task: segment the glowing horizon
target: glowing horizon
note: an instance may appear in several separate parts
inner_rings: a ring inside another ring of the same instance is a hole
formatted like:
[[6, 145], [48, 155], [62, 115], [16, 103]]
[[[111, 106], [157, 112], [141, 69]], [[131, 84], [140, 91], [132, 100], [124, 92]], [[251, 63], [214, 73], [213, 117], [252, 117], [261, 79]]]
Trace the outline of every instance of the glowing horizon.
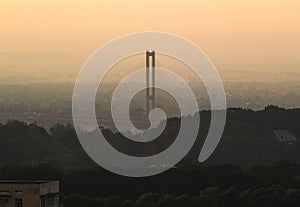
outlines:
[[240, 1], [236, 0], [222, 1], [207, 0], [201, 1], [194, 0], [180, 1], [169, 0], [161, 1], [155, 0], [146, 2], [137, 0], [115, 1], [105, 0], [101, 1], [91, 0], [64, 1], [52, 0], [43, 1], [31, 0], [23, 1], [12, 0], [1, 2], [0, 13], [1, 22], [0, 45], [0, 53], [30, 52], [63, 54], [76, 57], [82, 62], [98, 47], [119, 36], [135, 32], [154, 30], [178, 34], [194, 42], [208, 54], [218, 68], [224, 69], [237, 68], [254, 68], [258, 70], [283, 70], [300, 71], [300, 26], [299, 22], [300, 16], [300, 2], [296, 0], [281, 1], [277, 0], [269, 0], [261, 1], [255, 0]]

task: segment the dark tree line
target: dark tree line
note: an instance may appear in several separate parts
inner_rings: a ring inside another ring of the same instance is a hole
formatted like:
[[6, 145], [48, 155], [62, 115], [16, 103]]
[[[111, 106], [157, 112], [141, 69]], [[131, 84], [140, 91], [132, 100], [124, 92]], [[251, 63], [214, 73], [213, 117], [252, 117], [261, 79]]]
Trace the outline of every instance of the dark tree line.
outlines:
[[65, 169], [44, 163], [22, 166], [18, 166], [8, 165], [0, 167], [0, 179], [7, 180], [7, 179], [42, 180], [59, 180], [61, 183], [61, 192], [65, 195], [76, 194], [88, 196], [96, 196], [105, 197], [113, 195], [118, 195], [124, 198], [137, 198], [142, 194], [153, 192], [160, 194], [168, 194], [176, 196], [185, 194], [192, 195], [196, 195], [201, 191], [210, 187], [219, 187], [222, 192], [233, 186], [242, 191], [248, 189], [268, 188], [274, 185], [279, 185], [286, 189], [291, 188], [300, 189], [300, 165], [292, 164], [285, 161], [266, 166], [258, 165], [248, 168], [241, 168], [236, 165], [228, 164], [216, 165], [200, 164], [182, 163], [175, 168], [158, 175], [144, 178], [132, 178], [120, 176], [109, 172], [99, 167], [84, 168], [76, 169]]
[[279, 185], [273, 185], [268, 188], [247, 189], [241, 191], [232, 186], [227, 189], [223, 190], [217, 187], [212, 187], [201, 190], [198, 194], [193, 196], [185, 194], [177, 196], [168, 194], [148, 193], [142, 195], [136, 199], [125, 199], [119, 196], [99, 197], [93, 197], [81, 196], [77, 194], [68, 195], [63, 197], [63, 202], [65, 207], [196, 207], [200, 206], [205, 207], [258, 207], [256, 206], [265, 207], [295, 207], [299, 206], [300, 200], [300, 189], [290, 188], [284, 188]]
[[194, 207], [198, 206], [211, 207], [254, 207], [258, 206], [265, 207], [295, 207], [299, 206], [300, 198], [300, 166], [286, 162], [280, 162], [267, 166], [257, 165], [250, 168], [244, 169], [237, 166], [228, 164], [220, 165], [206, 165], [183, 163], [176, 168], [159, 175], [146, 178], [128, 178], [112, 174], [100, 168], [63, 169], [44, 163], [22, 166], [4, 166], [0, 167], [0, 179], [22, 179], [31, 180], [35, 179], [50, 180], [60, 180], [62, 201], [65, 207], [170, 207], [183, 207], [187, 206]]

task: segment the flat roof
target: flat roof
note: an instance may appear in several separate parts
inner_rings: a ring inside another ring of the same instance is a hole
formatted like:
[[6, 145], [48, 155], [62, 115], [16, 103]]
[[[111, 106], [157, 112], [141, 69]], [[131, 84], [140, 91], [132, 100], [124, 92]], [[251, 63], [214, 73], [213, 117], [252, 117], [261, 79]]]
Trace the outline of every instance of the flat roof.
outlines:
[[59, 181], [41, 180], [0, 180], [0, 184], [43, 184], [48, 183], [57, 182]]

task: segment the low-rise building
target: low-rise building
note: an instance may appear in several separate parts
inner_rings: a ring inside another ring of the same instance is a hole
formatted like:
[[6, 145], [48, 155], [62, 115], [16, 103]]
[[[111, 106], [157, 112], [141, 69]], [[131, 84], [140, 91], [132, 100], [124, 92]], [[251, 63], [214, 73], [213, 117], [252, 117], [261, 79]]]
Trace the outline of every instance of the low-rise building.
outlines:
[[20, 181], [4, 180], [0, 180], [0, 207], [60, 207], [59, 188], [59, 181]]

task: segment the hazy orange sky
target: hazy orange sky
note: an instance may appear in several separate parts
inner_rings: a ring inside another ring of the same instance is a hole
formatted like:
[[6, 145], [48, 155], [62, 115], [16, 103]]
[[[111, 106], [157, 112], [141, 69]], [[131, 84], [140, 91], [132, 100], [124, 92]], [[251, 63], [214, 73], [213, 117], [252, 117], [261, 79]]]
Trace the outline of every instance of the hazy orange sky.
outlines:
[[285, 70], [300, 71], [300, 0], [294, 0], [186, 0], [182, 1], [176, 0], [154, 0], [150, 1], [134, 0], [42, 0], [0, 0], [0, 53], [29, 52], [54, 53], [74, 56], [83, 61], [95, 50], [104, 43], [125, 34], [130, 33], [151, 30], [174, 33], [189, 39], [195, 43], [206, 52], [218, 68], [224, 69], [233, 68], [265, 70]]

